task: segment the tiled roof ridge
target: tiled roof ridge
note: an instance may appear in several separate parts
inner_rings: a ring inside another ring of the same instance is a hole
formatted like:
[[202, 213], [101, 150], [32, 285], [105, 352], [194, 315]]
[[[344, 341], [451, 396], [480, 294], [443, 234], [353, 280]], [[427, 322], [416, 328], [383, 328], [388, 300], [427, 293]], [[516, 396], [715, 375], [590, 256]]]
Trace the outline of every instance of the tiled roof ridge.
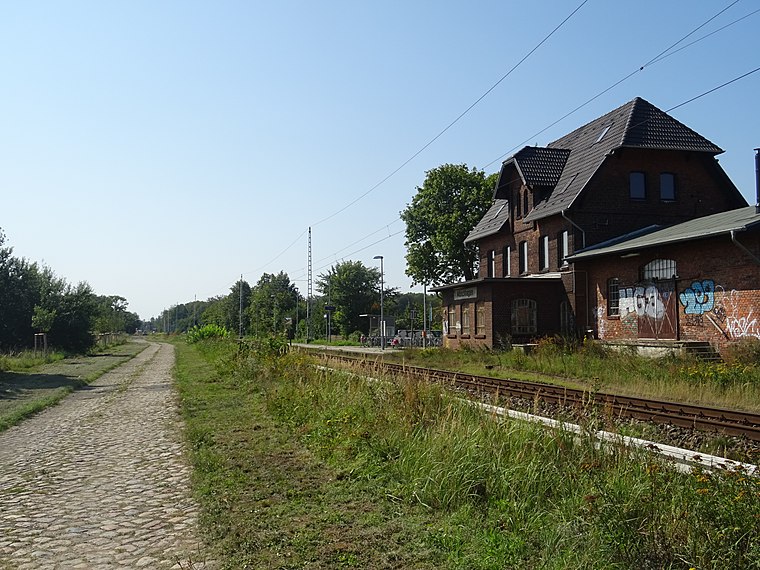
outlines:
[[[691, 150], [722, 154], [723, 150], [708, 139], [669, 114], [648, 101], [640, 97], [636, 97], [631, 102], [630, 112], [626, 126], [623, 132], [620, 146], [629, 146], [638, 147], [651, 145], [635, 140], [638, 136], [635, 130], [646, 125], [655, 128], [657, 120], [668, 122], [674, 127], [681, 130], [694, 139], [688, 146]], [[639, 114], [647, 115], [645, 119], [635, 122]], [[694, 148], [695, 144], [702, 145], [703, 149]], [[670, 148], [672, 145], [665, 145]]]
[[640, 107], [641, 102], [645, 103], [650, 106], [656, 108], [650, 103], [642, 98], [637, 96], [626, 104], [631, 106], [628, 110], [628, 114], [625, 126], [621, 134], [621, 139], [618, 146], [622, 146], [631, 128], [637, 125], [632, 125], [633, 120], [635, 115], [636, 109]]

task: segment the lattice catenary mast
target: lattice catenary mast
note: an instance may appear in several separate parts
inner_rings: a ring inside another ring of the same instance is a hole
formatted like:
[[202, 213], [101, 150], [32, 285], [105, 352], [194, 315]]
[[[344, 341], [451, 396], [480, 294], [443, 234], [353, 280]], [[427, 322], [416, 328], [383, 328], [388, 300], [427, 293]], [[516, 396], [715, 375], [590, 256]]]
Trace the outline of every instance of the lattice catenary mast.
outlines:
[[307, 314], [306, 318], [307, 322], [306, 341], [308, 343], [310, 339], [311, 323], [311, 310], [312, 288], [312, 254], [311, 231], [311, 227], [308, 228], [308, 254], [307, 277]]

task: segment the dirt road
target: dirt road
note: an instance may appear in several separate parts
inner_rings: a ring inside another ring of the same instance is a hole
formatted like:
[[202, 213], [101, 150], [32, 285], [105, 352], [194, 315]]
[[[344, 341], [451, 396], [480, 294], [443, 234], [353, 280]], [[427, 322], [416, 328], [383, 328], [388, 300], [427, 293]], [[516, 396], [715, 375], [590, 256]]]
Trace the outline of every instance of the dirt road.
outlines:
[[172, 345], [151, 343], [141, 354], [66, 398], [63, 402], [0, 434], [0, 568], [27, 569], [174, 568], [211, 569], [215, 565], [207, 561], [197, 535], [197, 507], [189, 492], [190, 467], [184, 457], [177, 404], [171, 376], [175, 353]]

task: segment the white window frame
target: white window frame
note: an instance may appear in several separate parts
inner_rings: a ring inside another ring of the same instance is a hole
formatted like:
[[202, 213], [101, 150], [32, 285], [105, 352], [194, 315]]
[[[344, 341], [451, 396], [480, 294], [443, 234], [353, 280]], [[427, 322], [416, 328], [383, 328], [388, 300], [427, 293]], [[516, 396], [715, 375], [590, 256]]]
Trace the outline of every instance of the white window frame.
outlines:
[[545, 235], [540, 237], [540, 249], [539, 262], [541, 271], [548, 270], [549, 268], [549, 235]]
[[558, 261], [560, 267], [564, 267], [568, 265], [566, 259], [569, 254], [569, 230], [564, 230], [559, 234], [558, 243], [559, 257]]
[[483, 302], [476, 302], [475, 311], [475, 327], [476, 335], [483, 336], [485, 335], [485, 306]]
[[470, 335], [470, 303], [463, 303], [461, 306], [461, 335]]
[[522, 241], [520, 244], [520, 265], [519, 269], [521, 274], [527, 274], [529, 265], [528, 260], [528, 245], [527, 241]]

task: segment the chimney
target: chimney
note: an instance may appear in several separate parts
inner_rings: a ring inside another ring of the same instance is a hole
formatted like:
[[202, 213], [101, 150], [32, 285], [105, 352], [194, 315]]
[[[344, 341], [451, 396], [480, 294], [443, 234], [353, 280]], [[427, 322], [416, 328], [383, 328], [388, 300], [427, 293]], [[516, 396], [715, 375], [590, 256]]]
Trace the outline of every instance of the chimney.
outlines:
[[756, 181], [756, 202], [755, 206], [756, 214], [760, 214], [760, 148], [755, 148], [755, 159]]

